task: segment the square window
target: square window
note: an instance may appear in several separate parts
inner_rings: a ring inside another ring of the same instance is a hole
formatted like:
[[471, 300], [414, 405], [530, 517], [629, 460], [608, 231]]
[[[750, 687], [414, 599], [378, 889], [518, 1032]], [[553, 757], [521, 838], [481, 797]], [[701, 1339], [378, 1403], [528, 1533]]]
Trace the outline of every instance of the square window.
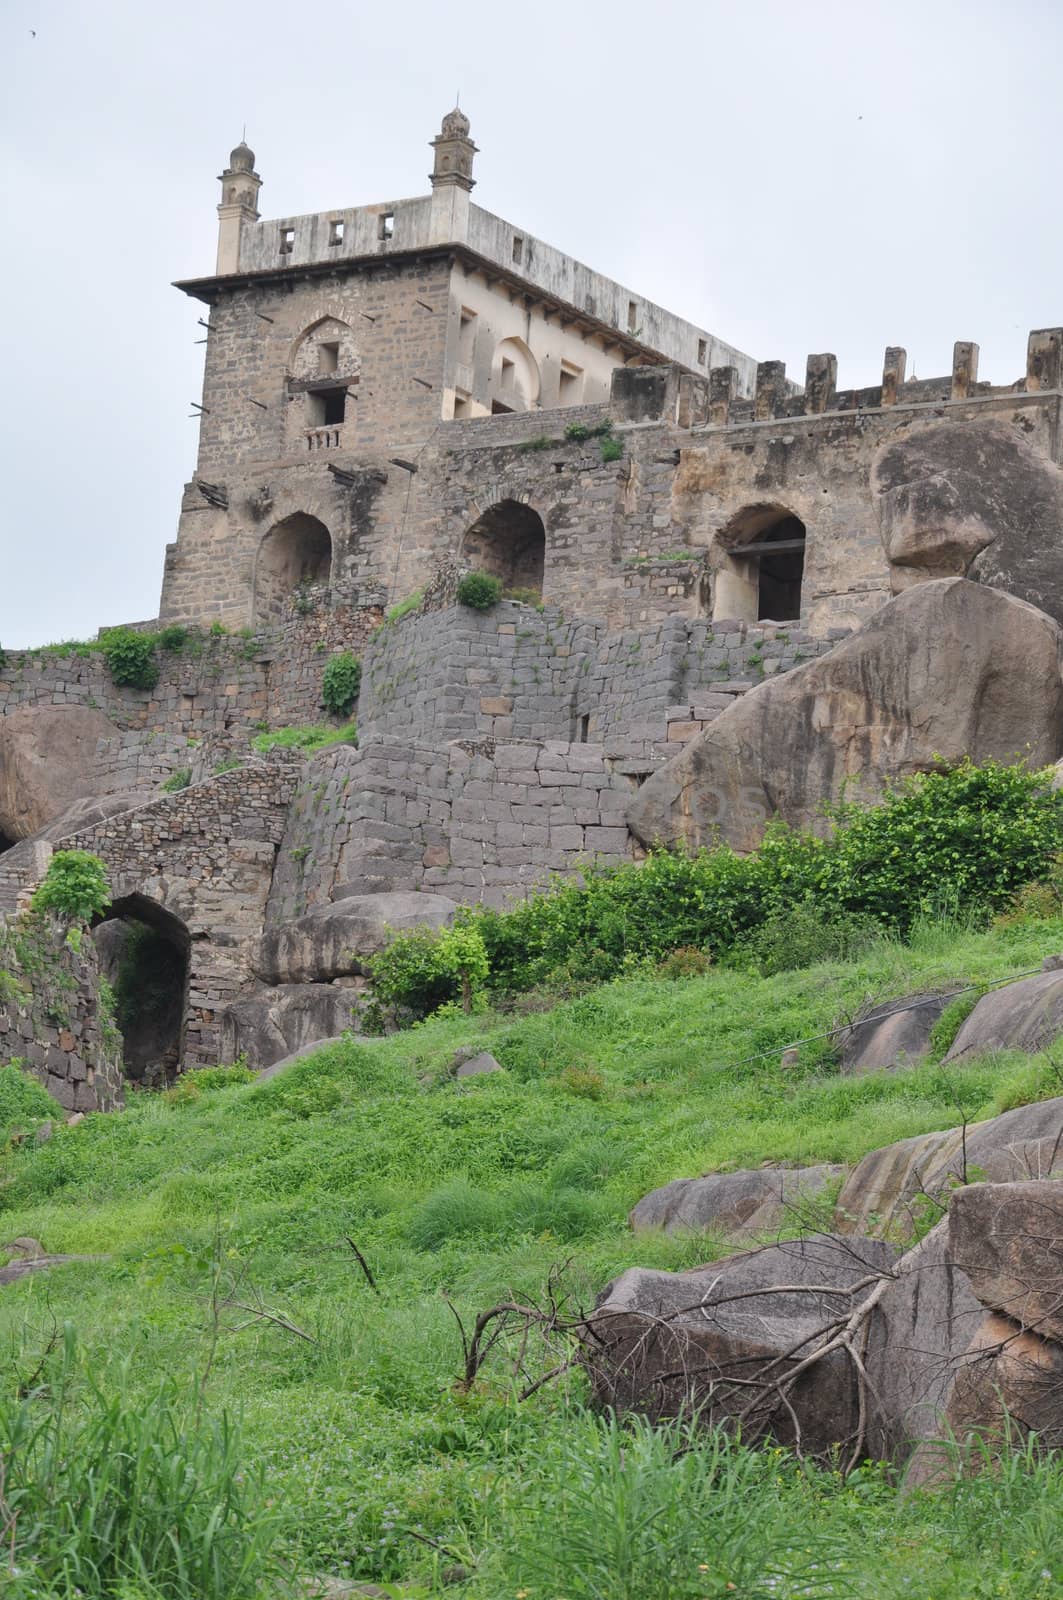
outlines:
[[334, 373], [338, 371], [339, 365], [339, 342], [329, 342], [318, 344], [318, 364], [320, 373]]
[[293, 253], [294, 245], [295, 231], [293, 227], [282, 227], [280, 230], [280, 237], [279, 250], [281, 254]]
[[330, 247], [335, 246], [342, 245], [344, 238], [345, 224], [343, 219], [332, 219], [329, 225], [329, 236], [328, 243]]
[[394, 212], [385, 212], [380, 214], [378, 228], [378, 236], [381, 241], [388, 241], [392, 239], [394, 230]]

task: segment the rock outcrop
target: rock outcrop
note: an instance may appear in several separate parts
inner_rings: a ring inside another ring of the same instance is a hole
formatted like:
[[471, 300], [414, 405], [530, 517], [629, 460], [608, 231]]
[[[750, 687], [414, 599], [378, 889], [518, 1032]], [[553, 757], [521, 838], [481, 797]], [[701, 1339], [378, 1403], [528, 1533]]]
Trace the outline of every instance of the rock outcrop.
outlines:
[[99, 740], [116, 737], [119, 731], [102, 711], [85, 706], [45, 706], [25, 705], [16, 707], [0, 718], [0, 832], [17, 841], [38, 832], [75, 802], [99, 790], [97, 753]]
[[946, 1062], [999, 1049], [1012, 1049], [1033, 1052], [1042, 1048], [1063, 1031], [1063, 971], [1051, 970], [999, 988], [981, 997], [960, 1028], [945, 1058]]
[[973, 423], [959, 429], [940, 422], [911, 431], [882, 447], [871, 465], [871, 491], [895, 593], [931, 578], [964, 576], [1024, 599], [1063, 623], [1063, 580], [1057, 556], [1063, 525], [1063, 472], [1044, 455], [1028, 446], [1013, 428], [1001, 423]]
[[643, 1197], [630, 1213], [629, 1223], [636, 1232], [659, 1228], [669, 1232], [684, 1230], [712, 1230], [729, 1239], [747, 1238], [785, 1227], [792, 1230], [800, 1222], [809, 1201], [819, 1195], [845, 1171], [841, 1166], [821, 1165], [805, 1168], [761, 1168], [673, 1181]]
[[394, 891], [346, 897], [318, 907], [289, 924], [269, 929], [259, 941], [253, 964], [256, 975], [267, 984], [301, 984], [327, 982], [339, 976], [364, 974], [363, 959], [383, 949], [391, 933], [421, 927], [438, 928], [450, 925], [458, 908], [456, 903], [443, 895], [411, 891]]
[[677, 1275], [632, 1268], [607, 1287], [585, 1327], [585, 1357], [598, 1400], [621, 1409], [636, 1409], [652, 1417], [694, 1413], [707, 1425], [739, 1424], [746, 1439], [767, 1435], [806, 1454], [839, 1454], [844, 1465], [870, 1457], [910, 1463], [911, 1482], [931, 1482], [950, 1466], [940, 1440], [978, 1435], [992, 1452], [1015, 1434], [1035, 1430], [1050, 1447], [1063, 1441], [1063, 1191], [1049, 1182], [967, 1186], [954, 1193], [948, 1217], [904, 1257], [871, 1238], [819, 1235], [746, 1253]]
[[847, 1075], [859, 1075], [918, 1063], [927, 1053], [933, 1028], [950, 1001], [950, 995], [917, 994], [876, 1006], [861, 1017], [838, 1039], [841, 1051], [840, 1070]]
[[305, 1046], [335, 1038], [351, 1028], [359, 991], [344, 984], [302, 983], [265, 988], [244, 997], [228, 1008], [222, 1018], [222, 1060], [232, 1060], [243, 1056], [254, 1069], [266, 1067], [302, 1051]]
[[973, 1173], [993, 1184], [1063, 1177], [1063, 1096], [1017, 1108], [979, 1124], [916, 1136], [871, 1152], [853, 1169], [839, 1192], [833, 1225], [840, 1231], [858, 1234], [881, 1230], [899, 1238], [909, 1235], [927, 1204], [946, 1204], [951, 1191]]
[[874, 799], [889, 779], [931, 768], [938, 758], [948, 761], [1028, 758], [1033, 765], [1053, 764], [1063, 752], [1063, 631], [1051, 617], [1019, 599], [961, 578], [926, 582], [899, 596], [829, 654], [749, 692], [642, 785], [627, 810], [629, 827], [644, 844], [701, 846], [720, 839], [743, 851], [754, 848], [774, 815], [800, 827], [821, 828], [823, 806], [841, 797]]

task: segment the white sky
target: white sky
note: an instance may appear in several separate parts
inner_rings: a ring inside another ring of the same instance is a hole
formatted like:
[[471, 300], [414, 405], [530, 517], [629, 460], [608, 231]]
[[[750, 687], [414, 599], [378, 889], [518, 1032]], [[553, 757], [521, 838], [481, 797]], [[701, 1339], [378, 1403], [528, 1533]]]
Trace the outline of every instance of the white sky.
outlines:
[[1023, 373], [1028, 329], [1063, 324], [1063, 0], [629, 0], [464, 4], [195, 0], [2, 0], [4, 165], [3, 470], [0, 474], [0, 645], [15, 646], [92, 635], [98, 626], [156, 615], [165, 544], [174, 538], [180, 493], [195, 464], [196, 424], [187, 417], [201, 387], [200, 306], [169, 287], [171, 280], [213, 271], [219, 174], [245, 122], [263, 179], [262, 214], [276, 216], [426, 193], [430, 140], [458, 90], [478, 144], [476, 201], [762, 359], [783, 358], [799, 382], [808, 351], [835, 351], [842, 387], [877, 382], [885, 345], [903, 344], [918, 376], [949, 371], [954, 339], [981, 344], [981, 378], [1006, 383]]

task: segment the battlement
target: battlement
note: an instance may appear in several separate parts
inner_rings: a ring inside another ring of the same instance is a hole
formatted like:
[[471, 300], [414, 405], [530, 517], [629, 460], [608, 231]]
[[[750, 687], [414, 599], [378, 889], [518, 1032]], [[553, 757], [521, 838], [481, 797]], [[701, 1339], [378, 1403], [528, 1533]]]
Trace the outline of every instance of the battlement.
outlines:
[[785, 362], [772, 360], [758, 363], [752, 397], [742, 397], [737, 370], [727, 365], [712, 368], [696, 400], [687, 401], [687, 409], [696, 411], [702, 426], [719, 427], [732, 424], [912, 405], [947, 403], [1063, 389], [1063, 328], [1033, 329], [1028, 338], [1025, 374], [1012, 384], [996, 386], [978, 380], [979, 346], [967, 340], [955, 343], [951, 373], [940, 376], [907, 380], [907, 351], [901, 347], [886, 347], [881, 384], [860, 389], [839, 389], [837, 359], [831, 352], [808, 355], [803, 389], [796, 390], [787, 380]]

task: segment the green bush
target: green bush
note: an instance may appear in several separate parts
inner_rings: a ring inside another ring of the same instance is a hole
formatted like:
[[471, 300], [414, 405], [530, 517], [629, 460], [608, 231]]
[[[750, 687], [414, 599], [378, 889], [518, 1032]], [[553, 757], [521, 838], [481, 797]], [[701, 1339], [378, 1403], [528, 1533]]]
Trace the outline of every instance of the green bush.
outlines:
[[456, 596], [459, 603], [477, 611], [487, 611], [497, 604], [502, 596], [502, 582], [497, 578], [484, 572], [472, 571], [462, 577], [457, 587]]
[[160, 630], [157, 636], [158, 647], [168, 652], [177, 652], [183, 648], [188, 639], [188, 630], [184, 626], [174, 624]]
[[799, 969], [821, 962], [854, 960], [882, 931], [870, 917], [841, 911], [828, 912], [810, 900], [776, 912], [746, 941], [745, 947], [763, 977]]
[[332, 656], [324, 669], [321, 694], [322, 705], [336, 717], [348, 717], [359, 695], [361, 676], [361, 663], [349, 650]]
[[623, 441], [611, 436], [601, 438], [599, 449], [602, 462], [609, 463], [621, 459], [624, 453]]
[[31, 902], [33, 912], [50, 911], [71, 922], [86, 923], [104, 911], [110, 902], [110, 889], [103, 860], [91, 853], [81, 850], [60, 850], [53, 854], [44, 878], [34, 893]]
[[190, 786], [191, 782], [191, 768], [186, 767], [175, 770], [160, 786], [163, 792], [171, 793], [180, 791]]
[[120, 627], [107, 630], [101, 635], [100, 646], [113, 682], [117, 685], [149, 690], [157, 684], [159, 673], [155, 652], [155, 641], [151, 635]]
[[[587, 866], [582, 884], [568, 882], [505, 913], [482, 908], [461, 913], [460, 922], [478, 931], [487, 954], [489, 987], [498, 992], [520, 992], [541, 985], [565, 986], [606, 981], [689, 946], [719, 959], [734, 953], [772, 972], [853, 955], [878, 931], [904, 935], [926, 915], [950, 911], [983, 922], [1023, 884], [1047, 872], [1063, 842], [1063, 794], [1051, 791], [1045, 774], [993, 763], [980, 767], [967, 763], [903, 780], [873, 808], [842, 804], [831, 813], [832, 833], [825, 839], [774, 823], [758, 849], [743, 857], [723, 845], [691, 855], [657, 849], [641, 865]], [[440, 973], [432, 934], [407, 947], [399, 941], [375, 959], [374, 982], [378, 995], [394, 991], [399, 1009], [419, 1018], [455, 996], [454, 978]]]
[[201, 1416], [193, 1401], [170, 1379], [148, 1399], [107, 1393], [75, 1365], [72, 1333], [68, 1326], [58, 1375], [22, 1399], [10, 1388], [0, 1398], [0, 1459], [4, 1463], [5, 1559], [12, 1558], [3, 1592], [15, 1600], [47, 1595], [56, 1600], [144, 1597], [153, 1600], [254, 1600], [271, 1580], [277, 1593], [281, 1576], [273, 1551], [279, 1528], [278, 1514], [267, 1508], [263, 1470], [242, 1462], [238, 1430], [226, 1415], [215, 1421]]
[[479, 929], [469, 923], [449, 929], [418, 929], [397, 935], [385, 949], [369, 959], [367, 964], [373, 981], [373, 993], [378, 1004], [410, 1020], [421, 1019], [445, 1004], [460, 1001], [465, 1011], [470, 1011], [488, 976], [487, 952]]

